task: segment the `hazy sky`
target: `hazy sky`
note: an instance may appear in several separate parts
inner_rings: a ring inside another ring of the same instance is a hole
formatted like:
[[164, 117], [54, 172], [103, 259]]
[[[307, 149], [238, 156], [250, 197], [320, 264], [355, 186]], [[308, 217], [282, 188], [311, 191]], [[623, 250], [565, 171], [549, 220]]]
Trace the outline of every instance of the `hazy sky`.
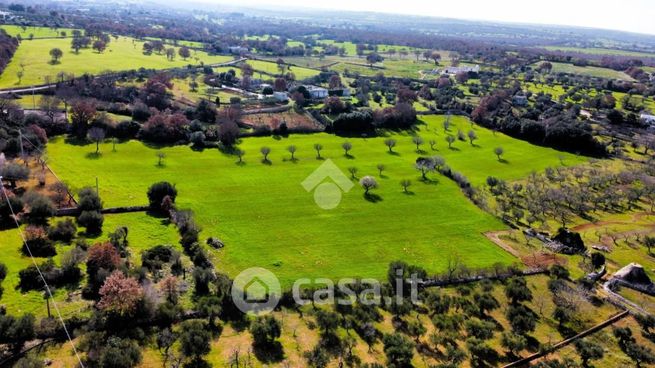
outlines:
[[[568, 25], [621, 30], [655, 35], [655, 0], [624, 0], [620, 1], [610, 0], [558, 0], [536, 1], [512, 0], [466, 0], [462, 1], [452, 0], [447, 1], [439, 0], [332, 0], [328, 1], [306, 0], [242, 0], [231, 4], [248, 5], [266, 5], [314, 8], [322, 8], [392, 13], [413, 14], [467, 19], [511, 22]], [[226, 0], [195, 0], [207, 3], [217, 3], [227, 2]]]

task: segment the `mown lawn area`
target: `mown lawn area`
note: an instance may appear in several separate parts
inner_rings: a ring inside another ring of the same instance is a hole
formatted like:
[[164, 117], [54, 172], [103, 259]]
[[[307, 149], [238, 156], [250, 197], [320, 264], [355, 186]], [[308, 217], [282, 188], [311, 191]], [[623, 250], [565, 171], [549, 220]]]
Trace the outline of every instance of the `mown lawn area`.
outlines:
[[[107, 48], [102, 54], [90, 49], [82, 49], [77, 55], [70, 47], [71, 39], [40, 39], [22, 41], [11, 61], [0, 77], [0, 87], [6, 88], [18, 86], [26, 86], [45, 83], [45, 77], [49, 77], [54, 81], [58, 73], [63, 72], [78, 76], [84, 73], [99, 73], [109, 71], [116, 71], [137, 69], [141, 68], [162, 69], [176, 67], [183, 67], [190, 64], [227, 62], [232, 58], [227, 56], [212, 55], [199, 51], [192, 51], [191, 57], [185, 60], [178, 56], [170, 62], [164, 54], [160, 55], [155, 53], [148, 55], [143, 54], [142, 49], [143, 42], [127, 37], [120, 37], [116, 39], [112, 38]], [[49, 52], [52, 48], [60, 48], [64, 53], [59, 63], [54, 65], [50, 63], [51, 59]], [[19, 82], [17, 74], [21, 69], [21, 64], [25, 66], [23, 79]]]
[[9, 35], [16, 37], [20, 35], [22, 39], [26, 40], [30, 38], [30, 34], [34, 38], [44, 38], [63, 37], [61, 32], [65, 32], [66, 37], [72, 37], [73, 29], [69, 28], [59, 28], [39, 27], [35, 27], [29, 26], [25, 27], [14, 25], [1, 25], [0, 28], [4, 29]]
[[[102, 156], [93, 158], [94, 147], [66, 144], [62, 139], [50, 141], [48, 148], [51, 166], [61, 178], [77, 187], [94, 184], [96, 175], [100, 183], [100, 193], [108, 207], [146, 203], [146, 190], [151, 183], [162, 180], [174, 182], [179, 190], [178, 207], [193, 209], [203, 229], [202, 237], [218, 236], [225, 242], [226, 248], [216, 253], [217, 268], [233, 275], [248, 267], [259, 266], [273, 269], [287, 287], [296, 277], [383, 277], [389, 262], [398, 259], [422, 266], [432, 272], [443, 271], [450, 257], [456, 256], [471, 267], [489, 266], [497, 262], [509, 263], [516, 260], [489, 242], [481, 233], [505, 227], [496, 219], [481, 211], [466, 199], [455, 184], [446, 178], [434, 173], [429, 175], [430, 182], [422, 182], [413, 165], [418, 155], [409, 133], [389, 134], [399, 143], [391, 155], [383, 143], [384, 137], [347, 139], [326, 134], [293, 135], [286, 138], [264, 137], [243, 139], [239, 147], [246, 152], [243, 165], [237, 165], [237, 157], [214, 150], [194, 151], [185, 146], [160, 148], [166, 155], [163, 168], [157, 166], [156, 149], [135, 141], [117, 145], [117, 152], [112, 152], [110, 143], [101, 146]], [[443, 155], [452, 168], [463, 172], [476, 185], [483, 183], [488, 175], [509, 179], [519, 178], [546, 167], [559, 165], [561, 154], [566, 164], [581, 162], [582, 158], [535, 146], [474, 126], [479, 138], [475, 146], [459, 141], [449, 151], [441, 125], [444, 117], [428, 116], [418, 132], [425, 140], [436, 139], [438, 151], [431, 151], [426, 142], [422, 155]], [[323, 144], [322, 157], [331, 160], [349, 177], [347, 167], [357, 167], [357, 176], [374, 175], [380, 187], [373, 191], [380, 199], [372, 202], [364, 198], [362, 189], [356, 186], [346, 193], [337, 209], [323, 210], [315, 204], [312, 193], [306, 192], [301, 183], [325, 161], [316, 159], [314, 143]], [[453, 117], [449, 134], [455, 134], [458, 126], [465, 132], [472, 127], [466, 118]], [[259, 150], [264, 146], [271, 147], [270, 164], [264, 164]], [[495, 146], [504, 146], [506, 162], [499, 162], [493, 153]], [[340, 144], [347, 140], [353, 144], [352, 157], [345, 157]], [[409, 194], [403, 193], [399, 184], [405, 178], [413, 181]], [[291, 161], [286, 148], [292, 144], [297, 146], [296, 161]], [[386, 169], [380, 178], [376, 164], [384, 164]]]

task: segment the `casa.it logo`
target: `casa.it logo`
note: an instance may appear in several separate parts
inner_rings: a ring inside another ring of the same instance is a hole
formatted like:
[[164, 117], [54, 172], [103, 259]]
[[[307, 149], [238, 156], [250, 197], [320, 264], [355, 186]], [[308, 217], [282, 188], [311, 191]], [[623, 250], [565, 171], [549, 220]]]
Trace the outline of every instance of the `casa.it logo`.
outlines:
[[328, 158], [324, 163], [315, 170], [301, 183], [302, 187], [308, 192], [313, 191], [315, 203], [322, 209], [329, 210], [336, 208], [341, 201], [343, 193], [347, 193], [352, 189], [354, 185], [348, 177]]
[[238, 309], [245, 313], [258, 315], [265, 314], [272, 312], [279, 302], [282, 293], [280, 284], [278, 278], [271, 272], [263, 268], [256, 267], [245, 270], [235, 277], [232, 285], [231, 294], [233, 302]]

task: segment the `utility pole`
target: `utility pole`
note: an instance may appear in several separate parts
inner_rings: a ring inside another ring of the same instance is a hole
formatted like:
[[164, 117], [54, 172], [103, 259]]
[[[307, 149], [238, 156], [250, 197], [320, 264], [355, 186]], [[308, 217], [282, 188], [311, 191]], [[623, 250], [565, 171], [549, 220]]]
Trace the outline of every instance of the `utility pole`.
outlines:
[[20, 153], [21, 157], [24, 161], [27, 166], [27, 163], [25, 159], [23, 144], [22, 132], [19, 128], [18, 134], [19, 132], [19, 137]]

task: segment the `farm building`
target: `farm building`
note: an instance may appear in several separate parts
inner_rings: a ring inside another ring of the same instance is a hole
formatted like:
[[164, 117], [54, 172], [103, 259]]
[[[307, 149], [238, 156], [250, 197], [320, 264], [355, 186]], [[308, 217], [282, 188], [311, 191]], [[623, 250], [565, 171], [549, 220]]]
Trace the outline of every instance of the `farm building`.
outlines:
[[526, 96], [522, 95], [514, 95], [512, 99], [512, 104], [515, 106], [527, 106], [528, 104], [528, 100]]
[[312, 99], [322, 99], [328, 97], [329, 92], [326, 88], [309, 85], [305, 86], [305, 87], [310, 94]]
[[249, 52], [249, 50], [247, 47], [237, 46], [230, 46], [228, 49], [231, 54], [240, 55], [240, 54]]
[[640, 116], [640, 120], [644, 123], [650, 125], [655, 125], [655, 115], [648, 114], [642, 113]]
[[[444, 74], [449, 74], [453, 75], [457, 74], [461, 72], [472, 72], [477, 73], [481, 70], [479, 65], [475, 65], [473, 66], [450, 66], [445, 68], [440, 72]], [[436, 69], [435, 68], [434, 72], [434, 74], [438, 74], [440, 70]]]
[[287, 92], [277, 92], [277, 91], [273, 93], [273, 97], [278, 101], [281, 102], [285, 102], [289, 100], [289, 98]]
[[635, 263], [630, 263], [630, 264], [622, 268], [615, 273], [613, 277], [622, 281], [631, 283], [648, 285], [652, 284], [651, 280], [646, 273], [642, 265]]

